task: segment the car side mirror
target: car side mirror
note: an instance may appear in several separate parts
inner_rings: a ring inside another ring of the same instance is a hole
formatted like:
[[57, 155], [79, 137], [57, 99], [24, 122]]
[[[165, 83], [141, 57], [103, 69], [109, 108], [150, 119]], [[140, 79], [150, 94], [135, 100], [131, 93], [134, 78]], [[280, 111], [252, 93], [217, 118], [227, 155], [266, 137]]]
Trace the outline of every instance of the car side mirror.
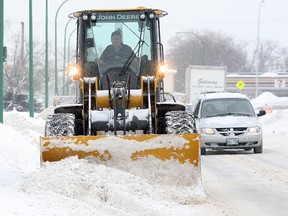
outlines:
[[266, 115], [266, 111], [264, 110], [259, 110], [259, 113], [256, 115], [259, 117], [265, 115]]
[[194, 118], [198, 118], [198, 117], [197, 113], [193, 112], [192, 111]]

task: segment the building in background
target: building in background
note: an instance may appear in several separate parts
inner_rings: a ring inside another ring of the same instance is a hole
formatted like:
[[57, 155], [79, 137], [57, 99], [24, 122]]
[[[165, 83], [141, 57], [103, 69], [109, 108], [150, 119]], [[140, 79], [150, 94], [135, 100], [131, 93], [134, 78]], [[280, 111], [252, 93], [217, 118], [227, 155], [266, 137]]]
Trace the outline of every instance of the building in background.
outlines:
[[[258, 80], [258, 95], [259, 95], [264, 92], [270, 92], [277, 96], [282, 97], [287, 97], [288, 95], [288, 73], [286, 72], [267, 72], [265, 73], [259, 73]], [[240, 91], [247, 95], [250, 99], [254, 98], [255, 97], [256, 85], [256, 79], [255, 74], [254, 74], [250, 72], [248, 73], [231, 73], [227, 74], [226, 81], [227, 82], [226, 86], [226, 90], [229, 91]]]

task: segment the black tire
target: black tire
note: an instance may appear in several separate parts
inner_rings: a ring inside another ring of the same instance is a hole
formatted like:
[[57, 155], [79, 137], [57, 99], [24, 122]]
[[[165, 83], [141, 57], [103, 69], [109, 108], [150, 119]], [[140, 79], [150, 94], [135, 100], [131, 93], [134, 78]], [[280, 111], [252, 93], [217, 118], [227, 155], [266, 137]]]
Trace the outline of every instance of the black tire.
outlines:
[[261, 154], [263, 151], [263, 145], [261, 144], [262, 145], [258, 147], [254, 147], [254, 153], [257, 154]]
[[75, 135], [75, 115], [70, 113], [56, 113], [58, 114], [49, 115], [46, 122], [45, 127], [45, 136], [71, 136]]
[[167, 134], [179, 134], [192, 133], [196, 133], [195, 120], [195, 119], [192, 113], [191, 112], [183, 111], [170, 111], [165, 114], [165, 119]]
[[206, 149], [205, 148], [201, 148], [201, 155], [206, 155]]

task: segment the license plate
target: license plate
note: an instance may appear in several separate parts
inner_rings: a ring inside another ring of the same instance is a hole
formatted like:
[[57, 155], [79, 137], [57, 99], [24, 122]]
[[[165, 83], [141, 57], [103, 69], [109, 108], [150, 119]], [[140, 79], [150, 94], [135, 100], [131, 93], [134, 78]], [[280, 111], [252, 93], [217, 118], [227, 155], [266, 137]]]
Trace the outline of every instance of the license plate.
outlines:
[[226, 140], [226, 144], [229, 145], [238, 145], [239, 143], [239, 139], [237, 138], [227, 138]]

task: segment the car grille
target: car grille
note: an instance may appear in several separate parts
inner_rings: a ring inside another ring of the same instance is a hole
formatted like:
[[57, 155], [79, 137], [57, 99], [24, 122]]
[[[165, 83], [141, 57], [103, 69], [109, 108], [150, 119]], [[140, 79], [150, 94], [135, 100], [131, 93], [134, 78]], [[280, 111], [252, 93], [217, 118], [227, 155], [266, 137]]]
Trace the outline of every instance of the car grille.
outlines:
[[233, 128], [216, 128], [217, 132], [222, 135], [225, 136], [238, 136], [244, 134], [247, 129], [247, 127], [235, 127]]

